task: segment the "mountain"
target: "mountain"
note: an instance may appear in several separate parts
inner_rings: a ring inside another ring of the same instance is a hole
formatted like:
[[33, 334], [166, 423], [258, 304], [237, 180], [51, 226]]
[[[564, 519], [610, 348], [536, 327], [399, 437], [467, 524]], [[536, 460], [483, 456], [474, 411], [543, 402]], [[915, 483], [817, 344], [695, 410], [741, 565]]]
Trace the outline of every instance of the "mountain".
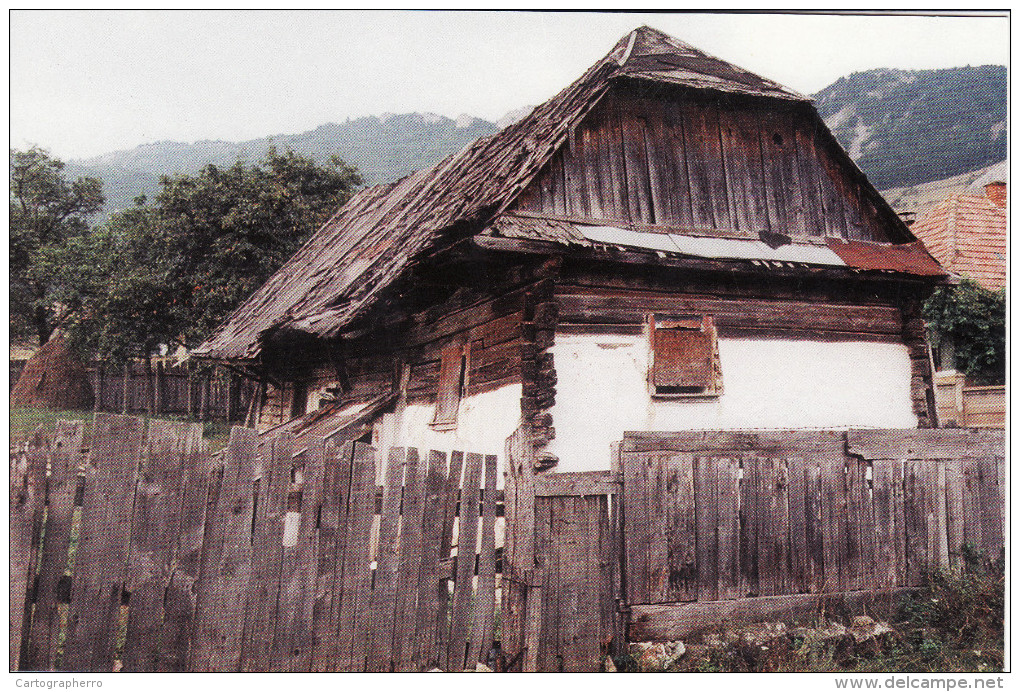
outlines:
[[816, 108], [834, 134], [877, 188], [903, 187], [947, 178], [982, 168], [1007, 157], [1007, 69], [1002, 66], [987, 66], [915, 71], [879, 69], [856, 73], [841, 79], [814, 95]]
[[[817, 109], [839, 140], [878, 189], [907, 187], [960, 175], [989, 165], [1006, 158], [1006, 68], [998, 65], [937, 70], [911, 71], [880, 69], [844, 76], [814, 96]], [[478, 138], [493, 133], [529, 113], [531, 106], [512, 111], [495, 123], [462, 114], [455, 120], [430, 113], [386, 114], [327, 124], [300, 134], [271, 136], [246, 141], [157, 142], [88, 159], [68, 162], [68, 176], [94, 176], [103, 180], [108, 211], [127, 207], [138, 194], [154, 195], [161, 175], [197, 172], [208, 163], [229, 167], [240, 157], [255, 163], [271, 145], [324, 160], [334, 153], [360, 170], [368, 185], [392, 181], [434, 164]]]
[[69, 177], [92, 176], [103, 180], [107, 212], [125, 208], [140, 194], [151, 196], [157, 191], [159, 176], [183, 173], [197, 173], [204, 165], [230, 166], [240, 158], [253, 163], [259, 160], [270, 146], [292, 150], [324, 162], [333, 154], [358, 168], [367, 184], [388, 182], [433, 165], [478, 138], [496, 132], [498, 127], [493, 123], [464, 114], [455, 120], [430, 113], [387, 114], [349, 120], [342, 124], [330, 123], [300, 134], [271, 136], [242, 142], [208, 141], [189, 143], [164, 141], [142, 145], [130, 150], [110, 153], [88, 159], [69, 161], [65, 170]]

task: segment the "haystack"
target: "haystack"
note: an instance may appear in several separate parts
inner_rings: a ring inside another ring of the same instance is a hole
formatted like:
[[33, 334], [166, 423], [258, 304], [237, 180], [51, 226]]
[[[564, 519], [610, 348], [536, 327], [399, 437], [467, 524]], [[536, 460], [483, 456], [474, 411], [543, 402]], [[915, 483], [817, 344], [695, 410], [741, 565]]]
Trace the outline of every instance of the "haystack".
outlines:
[[21, 375], [10, 394], [10, 407], [29, 407], [55, 409], [89, 409], [93, 407], [94, 395], [85, 368], [64, 337], [57, 333], [27, 361]]

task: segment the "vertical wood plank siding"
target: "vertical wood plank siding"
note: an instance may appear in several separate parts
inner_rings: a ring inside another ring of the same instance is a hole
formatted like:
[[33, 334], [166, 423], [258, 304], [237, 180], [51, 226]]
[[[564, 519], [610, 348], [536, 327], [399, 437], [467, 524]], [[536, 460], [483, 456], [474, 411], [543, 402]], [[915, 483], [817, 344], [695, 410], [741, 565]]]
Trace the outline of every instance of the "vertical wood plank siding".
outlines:
[[610, 92], [591, 112], [516, 203], [521, 211], [638, 223], [666, 225], [695, 232], [734, 232], [755, 235], [763, 230], [795, 236], [826, 236], [882, 242], [889, 240], [883, 224], [858, 182], [849, 180], [832, 152], [830, 139], [815, 130], [817, 121], [806, 105], [784, 106], [753, 99], [710, 97], [689, 90], [668, 96], [622, 88]]

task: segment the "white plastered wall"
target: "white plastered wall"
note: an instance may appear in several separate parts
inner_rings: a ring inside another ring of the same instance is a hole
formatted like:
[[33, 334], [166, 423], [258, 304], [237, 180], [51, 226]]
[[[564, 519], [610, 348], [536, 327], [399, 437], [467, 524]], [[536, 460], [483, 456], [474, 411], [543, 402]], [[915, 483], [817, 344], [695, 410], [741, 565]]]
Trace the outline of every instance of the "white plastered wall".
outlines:
[[856, 427], [915, 428], [918, 421], [912, 411], [910, 362], [907, 348], [901, 344], [861, 342], [821, 342], [802, 340], [719, 339], [719, 351], [724, 393], [712, 398], [656, 399], [650, 396], [646, 379], [649, 357], [647, 337], [636, 335], [557, 335], [552, 351], [557, 375], [556, 400], [552, 412], [556, 437], [545, 449], [559, 458], [558, 471], [608, 470], [610, 444], [621, 440], [625, 431], [673, 431], [699, 429], [796, 428], [837, 428]]
[[448, 431], [435, 430], [431, 425], [435, 412], [435, 404], [410, 404], [398, 413], [385, 414], [375, 426], [373, 442], [378, 449], [386, 449], [392, 446], [416, 447], [423, 455], [433, 450], [449, 453], [454, 450], [498, 455], [502, 460], [504, 453], [506, 440], [520, 425], [520, 403], [522, 388], [520, 384], [510, 384], [491, 391], [463, 398], [459, 406], [456, 427]]

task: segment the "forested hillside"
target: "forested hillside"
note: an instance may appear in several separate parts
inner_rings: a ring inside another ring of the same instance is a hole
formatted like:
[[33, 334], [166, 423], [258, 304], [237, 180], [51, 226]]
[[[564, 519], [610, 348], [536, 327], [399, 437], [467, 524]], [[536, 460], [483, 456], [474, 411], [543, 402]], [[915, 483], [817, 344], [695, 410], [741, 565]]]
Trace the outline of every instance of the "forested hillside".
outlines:
[[[919, 71], [881, 69], [858, 73], [840, 79], [814, 96], [818, 110], [836, 137], [879, 189], [910, 186], [946, 178], [985, 167], [1006, 157], [1006, 68], [1000, 65]], [[155, 192], [160, 174], [197, 173], [204, 165], [231, 166], [239, 157], [255, 162], [272, 146], [325, 161], [333, 154], [358, 168], [367, 184], [385, 183], [432, 165], [481, 136], [495, 132], [505, 121], [496, 124], [466, 115], [455, 120], [432, 114], [415, 113], [398, 115], [386, 114], [324, 125], [302, 134], [269, 136], [244, 142], [202, 141], [194, 143], [158, 142], [85, 160], [67, 162], [68, 176], [95, 176], [103, 181], [107, 212], [128, 207], [136, 196]], [[521, 109], [504, 119], [508, 123], [528, 110]]]
[[496, 131], [496, 124], [469, 116], [462, 116], [456, 120], [432, 114], [411, 113], [399, 115], [386, 114], [350, 120], [342, 124], [330, 123], [300, 134], [271, 136], [242, 142], [202, 141], [191, 144], [176, 142], [157, 142], [88, 159], [68, 162], [66, 170], [69, 177], [90, 176], [102, 179], [108, 212], [129, 207], [136, 196], [156, 192], [160, 175], [197, 172], [208, 163], [227, 168], [241, 157], [250, 162], [258, 161], [273, 144], [281, 151], [289, 149], [325, 163], [332, 154], [358, 169], [367, 184], [388, 182], [434, 164], [478, 138]]
[[842, 78], [815, 95], [816, 106], [830, 129], [878, 189], [908, 186], [946, 178], [984, 167], [1007, 157], [1007, 72], [1005, 67], [989, 65], [938, 70], [911, 71], [880, 69], [858, 73]]

